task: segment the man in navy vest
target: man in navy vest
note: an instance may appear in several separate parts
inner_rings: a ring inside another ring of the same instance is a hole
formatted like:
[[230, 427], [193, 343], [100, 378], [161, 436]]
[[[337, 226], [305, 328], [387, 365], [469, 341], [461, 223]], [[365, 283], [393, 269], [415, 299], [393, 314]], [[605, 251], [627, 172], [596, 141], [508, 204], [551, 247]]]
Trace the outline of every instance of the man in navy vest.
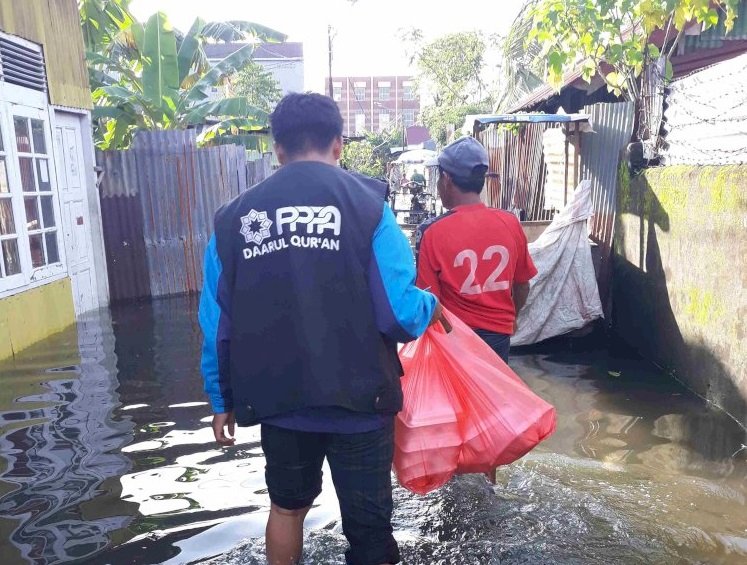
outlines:
[[333, 99], [311, 93], [286, 95], [270, 117], [277, 156], [282, 166], [276, 173], [221, 208], [215, 215], [215, 232], [206, 250], [204, 283], [199, 316], [205, 337], [201, 370], [214, 413], [213, 432], [220, 445], [233, 445], [234, 425], [260, 425], [271, 508], [266, 531], [267, 558], [271, 564], [297, 563], [301, 556], [304, 517], [321, 490], [323, 459], [327, 458], [340, 505], [343, 530], [350, 546], [345, 559], [355, 565], [397, 563], [401, 557], [391, 527], [392, 495], [393, 418], [403, 405], [396, 343], [413, 340], [441, 315], [437, 298], [415, 286], [415, 266], [410, 247], [385, 200], [386, 184], [338, 168], [342, 146], [342, 117]]

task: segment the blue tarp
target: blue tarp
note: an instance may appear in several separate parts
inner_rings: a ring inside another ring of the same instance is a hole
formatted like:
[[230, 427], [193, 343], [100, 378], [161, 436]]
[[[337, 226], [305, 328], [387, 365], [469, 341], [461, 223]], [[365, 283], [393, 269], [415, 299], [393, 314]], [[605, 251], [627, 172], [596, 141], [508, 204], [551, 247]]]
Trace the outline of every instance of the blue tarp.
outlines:
[[558, 123], [581, 122], [588, 122], [590, 117], [589, 114], [555, 114], [533, 113], [516, 113], [514, 114], [483, 115], [475, 117], [475, 122], [485, 125], [496, 123]]

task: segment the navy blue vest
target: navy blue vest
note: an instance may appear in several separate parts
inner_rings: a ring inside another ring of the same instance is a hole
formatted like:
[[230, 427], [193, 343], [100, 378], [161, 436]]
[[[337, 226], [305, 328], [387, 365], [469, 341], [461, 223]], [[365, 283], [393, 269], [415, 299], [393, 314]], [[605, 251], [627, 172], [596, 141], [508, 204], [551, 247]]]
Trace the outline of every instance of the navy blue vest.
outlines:
[[394, 342], [380, 333], [376, 325], [369, 281], [373, 236], [382, 216], [386, 184], [323, 163], [307, 161], [291, 163], [217, 211], [215, 222], [216, 242], [229, 304], [225, 305], [230, 319], [230, 347], [228, 364], [237, 423], [248, 426], [266, 417], [309, 407], [336, 406], [364, 413], [395, 413], [401, 409], [402, 395], [399, 380], [402, 373]]

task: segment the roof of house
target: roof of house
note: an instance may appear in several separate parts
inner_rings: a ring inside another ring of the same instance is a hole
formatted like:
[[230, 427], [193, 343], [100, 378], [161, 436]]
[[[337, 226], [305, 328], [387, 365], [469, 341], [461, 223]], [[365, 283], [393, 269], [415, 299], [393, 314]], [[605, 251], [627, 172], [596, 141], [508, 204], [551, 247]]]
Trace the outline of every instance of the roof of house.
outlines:
[[411, 145], [424, 143], [431, 139], [431, 135], [427, 127], [423, 126], [414, 125], [406, 128], [406, 134], [408, 145]]
[[515, 113], [532, 108], [541, 103], [551, 98], [567, 87], [582, 80], [582, 69], [577, 70], [566, 74], [561, 85], [557, 89], [547, 84], [541, 85], [514, 104], [507, 112], [509, 114]]
[[699, 70], [714, 64], [728, 60], [747, 52], [747, 39], [737, 39], [723, 42], [723, 45], [715, 48], [704, 49], [671, 57], [674, 73], [674, 78], [678, 78]]
[[[706, 67], [732, 58], [747, 52], [747, 2], [742, 0], [738, 9], [739, 16], [732, 31], [726, 34], [722, 17], [718, 25], [701, 32], [702, 26], [694, 21], [686, 24], [686, 34], [683, 41], [684, 54], [672, 56], [671, 60], [675, 79]], [[568, 88], [573, 87], [585, 90], [596, 90], [583, 81], [580, 67], [566, 74], [562, 83], [557, 89], [546, 84], [540, 86], [517, 102], [507, 112], [514, 113], [524, 110], [532, 109]], [[662, 30], [657, 30], [651, 34], [650, 41], [661, 48], [668, 35]], [[629, 29], [622, 34], [629, 33]]]
[[[258, 43], [254, 52], [253, 59], [257, 60], [266, 59], [303, 59], [303, 43], [299, 42], [285, 42], [283, 43]], [[212, 43], [204, 45], [204, 49], [208, 59], [223, 59], [246, 45], [246, 42], [228, 42], [224, 43]]]

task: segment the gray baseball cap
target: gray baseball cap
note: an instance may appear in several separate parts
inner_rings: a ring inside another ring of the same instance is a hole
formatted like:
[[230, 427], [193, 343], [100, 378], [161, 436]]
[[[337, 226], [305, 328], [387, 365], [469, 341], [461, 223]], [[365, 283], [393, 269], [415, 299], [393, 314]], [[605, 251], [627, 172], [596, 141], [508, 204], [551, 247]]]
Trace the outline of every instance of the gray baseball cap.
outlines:
[[425, 166], [439, 166], [446, 171], [455, 176], [462, 178], [466, 178], [470, 177], [475, 167], [480, 166], [489, 167], [488, 154], [484, 147], [473, 137], [462, 137], [446, 146], [438, 156], [425, 162]]

